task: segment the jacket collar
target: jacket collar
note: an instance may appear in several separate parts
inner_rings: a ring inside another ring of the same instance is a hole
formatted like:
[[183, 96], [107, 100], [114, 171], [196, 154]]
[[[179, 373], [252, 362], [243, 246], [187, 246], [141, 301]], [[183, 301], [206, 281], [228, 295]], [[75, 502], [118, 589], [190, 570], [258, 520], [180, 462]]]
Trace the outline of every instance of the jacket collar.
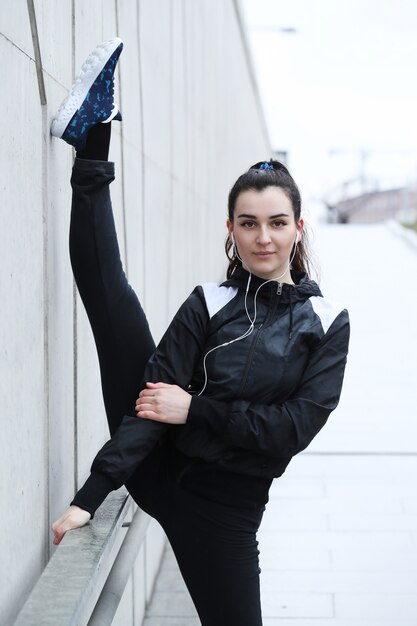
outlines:
[[[309, 278], [307, 274], [303, 272], [297, 272], [291, 271], [291, 275], [295, 285], [284, 283], [279, 283], [275, 280], [270, 282], [266, 281], [253, 274], [250, 282], [249, 293], [254, 293], [261, 285], [265, 284], [265, 286], [259, 290], [259, 297], [263, 298], [268, 297], [269, 299], [271, 292], [280, 295], [282, 302], [293, 302], [306, 300], [312, 296], [321, 296], [322, 294], [316, 282]], [[230, 278], [223, 282], [221, 286], [236, 287], [246, 291], [249, 276], [249, 272], [242, 267], [238, 267]]]

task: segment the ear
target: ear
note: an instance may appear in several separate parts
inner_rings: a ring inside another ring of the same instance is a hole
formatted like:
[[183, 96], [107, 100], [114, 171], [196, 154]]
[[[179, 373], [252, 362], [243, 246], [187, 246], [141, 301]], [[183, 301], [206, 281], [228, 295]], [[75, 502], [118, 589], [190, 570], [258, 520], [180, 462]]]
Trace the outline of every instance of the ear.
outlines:
[[227, 228], [230, 236], [232, 235], [233, 231], [233, 224], [229, 218], [227, 218], [226, 223]]
[[297, 226], [297, 239], [296, 243], [298, 243], [300, 241], [301, 241], [303, 229], [304, 227], [304, 220], [301, 218], [298, 223]]

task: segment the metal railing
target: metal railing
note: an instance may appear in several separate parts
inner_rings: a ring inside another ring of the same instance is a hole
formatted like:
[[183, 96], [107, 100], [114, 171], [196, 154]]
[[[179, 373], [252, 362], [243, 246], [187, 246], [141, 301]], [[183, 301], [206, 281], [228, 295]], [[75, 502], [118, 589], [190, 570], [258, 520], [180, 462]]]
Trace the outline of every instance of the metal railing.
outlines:
[[118, 491], [111, 494], [97, 512], [96, 516], [86, 527], [68, 532], [50, 560], [15, 621], [15, 626], [105, 626], [112, 623], [139, 550], [144, 540], [150, 517], [137, 508], [130, 523], [125, 521], [131, 510], [131, 500], [124, 488]]

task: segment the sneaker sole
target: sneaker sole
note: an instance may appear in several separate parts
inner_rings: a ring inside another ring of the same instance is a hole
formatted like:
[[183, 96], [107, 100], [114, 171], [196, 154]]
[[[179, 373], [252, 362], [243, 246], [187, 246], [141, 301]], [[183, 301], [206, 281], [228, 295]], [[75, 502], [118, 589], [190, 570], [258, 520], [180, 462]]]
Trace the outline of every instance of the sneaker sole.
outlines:
[[62, 103], [53, 119], [51, 126], [51, 134], [56, 137], [61, 138], [72, 118], [84, 101], [90, 89], [112, 55], [119, 46], [124, 42], [119, 38], [114, 38], [98, 45], [92, 53], [91, 52], [83, 64], [79, 73], [68, 95]]

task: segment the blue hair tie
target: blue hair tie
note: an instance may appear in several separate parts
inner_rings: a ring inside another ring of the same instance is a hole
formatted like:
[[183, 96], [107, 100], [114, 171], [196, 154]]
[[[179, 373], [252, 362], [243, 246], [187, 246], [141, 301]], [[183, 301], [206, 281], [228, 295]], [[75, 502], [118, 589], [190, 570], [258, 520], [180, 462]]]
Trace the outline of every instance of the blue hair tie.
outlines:
[[274, 169], [273, 166], [266, 162], [264, 162], [259, 168], [260, 170], [273, 169]]

